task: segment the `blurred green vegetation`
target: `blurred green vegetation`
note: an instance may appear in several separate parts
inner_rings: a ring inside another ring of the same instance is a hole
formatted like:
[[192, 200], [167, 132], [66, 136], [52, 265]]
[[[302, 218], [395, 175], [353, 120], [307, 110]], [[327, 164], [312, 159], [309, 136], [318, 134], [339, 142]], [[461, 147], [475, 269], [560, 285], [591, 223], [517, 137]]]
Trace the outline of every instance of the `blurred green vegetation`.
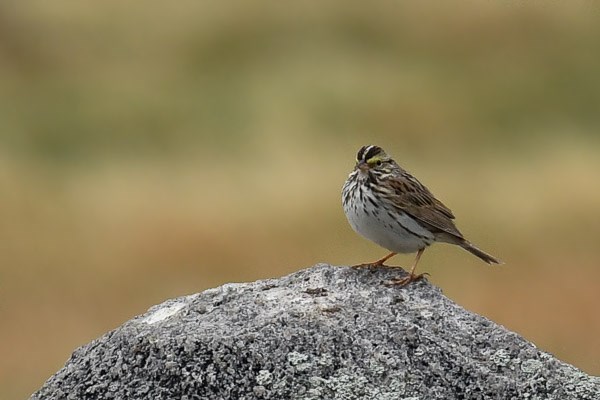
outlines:
[[[251, 3], [144, 2], [140, 3], [25, 2], [0, 4], [0, 319], [0, 399], [27, 397], [64, 363], [71, 351], [162, 300], [228, 282], [282, 275], [322, 261], [341, 265], [369, 261], [386, 252], [351, 232], [341, 210], [339, 192], [361, 144], [379, 143], [455, 211], [459, 227], [472, 241], [508, 262], [493, 270], [459, 249], [438, 244], [426, 252], [421, 265], [454, 301], [518, 332], [544, 349], [590, 373], [600, 375], [599, 256], [600, 86], [600, 14], [591, 3], [379, 3]], [[396, 262], [409, 265], [413, 256], [404, 256]]]

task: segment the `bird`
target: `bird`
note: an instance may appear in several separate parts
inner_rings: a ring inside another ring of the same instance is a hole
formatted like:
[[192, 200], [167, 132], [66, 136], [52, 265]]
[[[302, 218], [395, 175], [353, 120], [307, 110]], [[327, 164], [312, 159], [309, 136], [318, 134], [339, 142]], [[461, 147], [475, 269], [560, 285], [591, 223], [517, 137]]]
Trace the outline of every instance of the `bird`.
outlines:
[[440, 201], [416, 178], [396, 163], [381, 147], [374, 145], [367, 145], [360, 148], [357, 154], [355, 166], [342, 187], [342, 205], [349, 224], [359, 234], [391, 252], [384, 257], [374, 262], [355, 265], [354, 268], [387, 266], [383, 264], [398, 253], [417, 253], [413, 264], [407, 276], [392, 279], [388, 284], [402, 286], [423, 278], [428, 273], [416, 274], [417, 265], [425, 249], [436, 241], [457, 245], [489, 264], [503, 264], [502, 261], [478, 248], [466, 239], [456, 226], [454, 222], [455, 217], [451, 210]]

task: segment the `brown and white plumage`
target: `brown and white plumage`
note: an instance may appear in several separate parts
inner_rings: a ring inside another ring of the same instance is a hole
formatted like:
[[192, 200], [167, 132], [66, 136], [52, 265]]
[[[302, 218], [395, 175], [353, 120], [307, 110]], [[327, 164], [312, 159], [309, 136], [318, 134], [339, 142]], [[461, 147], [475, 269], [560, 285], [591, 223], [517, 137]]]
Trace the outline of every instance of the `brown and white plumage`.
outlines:
[[401, 167], [379, 147], [371, 145], [364, 146], [358, 151], [356, 165], [344, 185], [342, 192], [342, 201], [345, 213], [353, 229], [360, 234], [392, 252], [391, 254], [376, 262], [360, 265], [365, 266], [379, 265], [397, 253], [405, 253], [418, 252], [416, 260], [409, 277], [396, 282], [405, 284], [422, 276], [414, 274], [417, 262], [425, 248], [435, 242], [444, 242], [458, 245], [470, 252], [489, 264], [500, 264], [501, 261], [479, 249], [465, 239], [454, 223], [454, 216], [451, 210], [440, 201], [422, 184], [413, 176]]

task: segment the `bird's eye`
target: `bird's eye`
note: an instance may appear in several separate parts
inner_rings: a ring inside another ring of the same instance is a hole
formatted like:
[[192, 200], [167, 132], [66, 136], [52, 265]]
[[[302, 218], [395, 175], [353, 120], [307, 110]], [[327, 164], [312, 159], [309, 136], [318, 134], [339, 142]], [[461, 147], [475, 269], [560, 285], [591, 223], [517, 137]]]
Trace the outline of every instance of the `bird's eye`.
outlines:
[[382, 161], [381, 160], [377, 160], [376, 163], [376, 165], [380, 166], [381, 164], [382, 166]]

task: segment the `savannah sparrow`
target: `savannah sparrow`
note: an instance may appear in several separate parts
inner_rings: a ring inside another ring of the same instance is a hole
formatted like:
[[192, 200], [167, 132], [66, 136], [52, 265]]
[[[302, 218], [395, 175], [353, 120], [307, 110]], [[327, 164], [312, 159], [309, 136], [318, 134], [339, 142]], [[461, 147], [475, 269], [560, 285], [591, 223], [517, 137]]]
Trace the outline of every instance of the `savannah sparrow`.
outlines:
[[354, 267], [368, 267], [383, 266], [384, 262], [398, 253], [409, 253], [418, 252], [408, 277], [394, 279], [390, 283], [402, 286], [422, 278], [424, 274], [414, 274], [417, 264], [425, 248], [435, 242], [444, 242], [460, 246], [489, 264], [501, 264], [501, 261], [479, 249], [465, 239], [453, 222], [454, 216], [451, 210], [434, 197], [432, 193], [414, 177], [402, 168], [378, 146], [371, 145], [363, 147], [358, 151], [355, 168], [350, 174], [342, 189], [342, 204], [349, 223], [356, 232], [379, 245], [389, 250], [390, 254], [375, 262], [358, 265]]

